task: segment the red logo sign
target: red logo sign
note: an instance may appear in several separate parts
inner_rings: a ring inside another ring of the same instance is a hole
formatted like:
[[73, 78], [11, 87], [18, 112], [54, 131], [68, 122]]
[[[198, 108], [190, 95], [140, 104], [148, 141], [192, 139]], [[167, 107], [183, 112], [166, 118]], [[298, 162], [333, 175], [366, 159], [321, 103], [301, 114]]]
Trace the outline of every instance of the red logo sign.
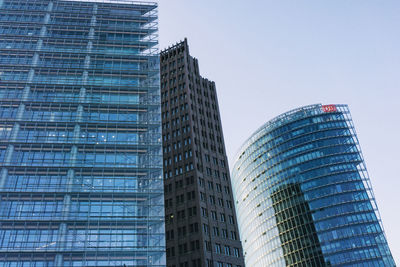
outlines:
[[322, 108], [323, 112], [336, 112], [337, 110], [335, 105], [322, 105]]

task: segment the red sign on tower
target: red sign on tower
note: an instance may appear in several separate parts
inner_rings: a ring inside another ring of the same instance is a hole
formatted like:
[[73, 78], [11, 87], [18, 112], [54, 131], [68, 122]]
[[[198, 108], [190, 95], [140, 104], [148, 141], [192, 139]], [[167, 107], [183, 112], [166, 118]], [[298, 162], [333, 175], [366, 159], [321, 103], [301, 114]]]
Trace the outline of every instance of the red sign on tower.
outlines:
[[322, 105], [322, 108], [323, 112], [336, 112], [337, 110], [335, 105]]

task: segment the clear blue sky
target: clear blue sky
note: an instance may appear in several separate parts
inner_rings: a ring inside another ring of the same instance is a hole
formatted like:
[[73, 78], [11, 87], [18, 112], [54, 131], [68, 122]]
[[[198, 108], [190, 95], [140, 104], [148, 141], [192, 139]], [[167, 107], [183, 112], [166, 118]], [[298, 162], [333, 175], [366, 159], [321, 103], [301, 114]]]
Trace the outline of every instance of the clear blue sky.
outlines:
[[191, 54], [199, 59], [201, 75], [216, 82], [227, 150], [231, 166], [234, 154], [241, 144], [261, 125], [279, 114], [300, 106], [317, 103], [342, 103], [349, 104], [379, 207], [391, 250], [396, 262], [400, 265], [400, 179], [399, 175], [400, 155], [400, 0], [316, 0], [312, 1], [262, 0], [159, 0], [160, 47], [164, 48], [184, 38], [188, 38]]

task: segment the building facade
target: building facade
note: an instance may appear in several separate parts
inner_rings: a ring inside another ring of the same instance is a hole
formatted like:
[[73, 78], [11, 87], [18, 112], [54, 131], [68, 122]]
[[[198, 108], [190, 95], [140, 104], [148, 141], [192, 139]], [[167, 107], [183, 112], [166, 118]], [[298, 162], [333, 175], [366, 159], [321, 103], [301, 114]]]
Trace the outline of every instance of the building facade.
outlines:
[[0, 0], [0, 166], [0, 266], [58, 266], [165, 266], [165, 233], [162, 170], [162, 158], [158, 46], [157, 42], [157, 5], [124, 0], [84, 1], [33, 0]]
[[239, 228], [244, 250], [246, 266], [395, 266], [384, 233], [368, 175], [350, 114], [348, 105], [311, 105], [287, 112], [268, 122], [256, 131], [244, 144], [239, 151], [232, 172], [233, 191], [238, 217]]
[[161, 86], [163, 137], [164, 181], [166, 226], [167, 254], [167, 266], [172, 267], [244, 267], [241, 245], [238, 232], [230, 182], [228, 164], [226, 156], [216, 91], [215, 83], [200, 76], [197, 58], [190, 57], [187, 39], [161, 52], [160, 58], [161, 66]]

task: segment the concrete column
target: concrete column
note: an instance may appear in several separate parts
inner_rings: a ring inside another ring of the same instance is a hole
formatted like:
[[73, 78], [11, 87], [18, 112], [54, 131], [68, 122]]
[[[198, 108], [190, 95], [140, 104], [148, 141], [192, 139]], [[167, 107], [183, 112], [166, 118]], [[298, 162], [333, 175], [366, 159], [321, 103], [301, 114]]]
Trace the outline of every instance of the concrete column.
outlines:
[[[67, 226], [65, 223], [61, 223], [59, 227], [58, 246], [59, 251], [62, 251], [64, 246], [65, 239], [67, 232]], [[60, 253], [55, 255], [54, 264], [55, 267], [63, 267], [63, 254]], [[63, 217], [67, 214], [65, 211], [69, 210], [70, 203], [68, 203], [68, 209], [66, 206], [66, 200], [65, 200], [67, 196], [64, 196]], [[36, 51], [40, 51], [42, 48], [43, 44], [43, 40], [39, 39], [37, 44]], [[54, 7], [53, 1], [50, 1], [47, 8], [47, 12], [50, 12], [53, 10], [53, 5]], [[45, 16], [44, 20], [44, 24], [48, 24], [50, 20], [50, 14], [48, 13]], [[44, 26], [41, 31], [41, 37], [45, 36], [47, 30], [45, 26]], [[69, 202], [70, 201], [70, 197], [68, 194], [69, 198]], [[36, 67], [37, 63], [37, 61], [35, 65]]]
[[83, 111], [83, 106], [81, 105], [79, 105], [77, 109], [76, 122], [80, 122], [82, 121]]
[[70, 156], [70, 164], [72, 167], [75, 166], [76, 162], [76, 158], [77, 156], [78, 150], [77, 146], [73, 145], [75, 146], [72, 146]]
[[82, 84], [85, 85], [87, 84], [88, 78], [88, 71], [86, 70], [84, 70], [82, 76]]
[[95, 33], [94, 28], [90, 28], [89, 33], [88, 39], [92, 40], [93, 38], [94, 40], [94, 31]]
[[[66, 237], [68, 233], [68, 225], [64, 222], [60, 223], [57, 241], [57, 248], [59, 252], [64, 251], [65, 247]], [[64, 220], [68, 220], [69, 213], [71, 204], [71, 197], [69, 194], [64, 196], [63, 202], [62, 219]], [[60, 267], [62, 267], [63, 261], [63, 255], [58, 253], [55, 257], [55, 266]]]
[[2, 168], [0, 172], [0, 190], [5, 188], [4, 187], [4, 186], [8, 176], [8, 170], [6, 168]]
[[7, 149], [6, 150], [4, 162], [5, 165], [9, 165], [11, 162], [12, 157], [14, 150], [14, 145], [10, 145], [12, 144], [8, 145]]
[[48, 24], [50, 19], [50, 14], [48, 13], [47, 12], [44, 18], [44, 24]]
[[97, 20], [95, 15], [93, 15], [91, 19], [90, 26], [92, 26], [92, 27], [96, 25]]
[[27, 82], [30, 83], [32, 82], [35, 72], [34, 69], [30, 69], [29, 73], [28, 74]]
[[70, 210], [71, 202], [71, 195], [68, 194], [64, 196], [63, 203], [62, 217], [64, 220], [68, 220]]
[[[9, 165], [11, 162], [12, 157], [14, 150], [14, 146], [12, 145], [8, 145], [7, 149], [5, 154], [4, 165]], [[0, 174], [0, 190], [4, 188], [6, 181], [8, 177], [8, 169], [6, 168], [2, 168]]]
[[69, 169], [71, 170], [68, 170], [67, 175], [67, 191], [70, 192], [72, 191], [73, 187], [73, 180], [75, 176], [75, 171], [73, 169]]
[[51, 12], [53, 8], [53, 3], [54, 2], [50, 1], [47, 8], [47, 12]]
[[18, 108], [16, 116], [16, 120], [22, 120], [25, 109], [25, 104], [21, 103]]
[[74, 129], [73, 140], [74, 143], [79, 143], [80, 135], [80, 125], [75, 125]]
[[63, 267], [63, 255], [61, 254], [56, 254], [54, 262], [54, 266], [57, 267]]
[[84, 63], [84, 69], [88, 69], [90, 64], [90, 56], [88, 55], [86, 55]]
[[40, 51], [42, 49], [43, 41], [42, 39], [39, 39], [36, 46], [36, 51]]
[[32, 66], [35, 66], [33, 67], [37, 66], [39, 57], [39, 54], [37, 53], [35, 53], [32, 59]]
[[[40, 32], [39, 36], [42, 38], [43, 37], [45, 37], [47, 30], [46, 26], [42, 26]], [[46, 14], [45, 19], [45, 24], [46, 22], [47, 15], [50, 16], [48, 15], [50, 14]]]
[[63, 251], [65, 247], [65, 242], [66, 238], [65, 238], [67, 234], [67, 224], [65, 223], [61, 223], [59, 227], [59, 234], [57, 240], [58, 247], [59, 251]]
[[10, 137], [10, 142], [14, 142], [17, 141], [17, 137], [20, 129], [20, 125], [19, 123], [15, 123], [12, 130]]
[[28, 100], [29, 95], [30, 91], [30, 86], [28, 85], [27, 84], [24, 88], [22, 95], [22, 96], [21, 100], [24, 101]]
[[89, 54], [92, 50], [93, 46], [93, 42], [91, 41], [89, 41], [87, 47], [87, 51]]
[[79, 95], [79, 101], [80, 103], [84, 103], [85, 102], [86, 92], [86, 88], [82, 87], [80, 90]]

